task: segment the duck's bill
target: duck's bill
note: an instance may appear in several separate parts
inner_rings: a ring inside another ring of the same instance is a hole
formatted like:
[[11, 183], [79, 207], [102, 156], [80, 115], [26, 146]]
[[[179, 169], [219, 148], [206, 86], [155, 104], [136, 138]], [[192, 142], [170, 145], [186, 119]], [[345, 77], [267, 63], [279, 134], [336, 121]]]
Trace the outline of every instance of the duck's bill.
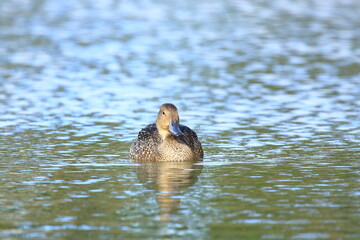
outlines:
[[178, 136], [183, 135], [183, 134], [180, 129], [178, 121], [172, 120], [170, 122], [169, 129], [170, 131], [174, 136]]

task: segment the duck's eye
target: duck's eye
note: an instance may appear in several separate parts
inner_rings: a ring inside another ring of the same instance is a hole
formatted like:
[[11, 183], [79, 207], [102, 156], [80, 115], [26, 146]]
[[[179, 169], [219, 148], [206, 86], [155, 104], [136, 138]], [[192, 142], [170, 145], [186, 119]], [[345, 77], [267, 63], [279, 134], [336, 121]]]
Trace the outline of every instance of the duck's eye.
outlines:
[[165, 112], [162, 112], [163, 115], [165, 115]]

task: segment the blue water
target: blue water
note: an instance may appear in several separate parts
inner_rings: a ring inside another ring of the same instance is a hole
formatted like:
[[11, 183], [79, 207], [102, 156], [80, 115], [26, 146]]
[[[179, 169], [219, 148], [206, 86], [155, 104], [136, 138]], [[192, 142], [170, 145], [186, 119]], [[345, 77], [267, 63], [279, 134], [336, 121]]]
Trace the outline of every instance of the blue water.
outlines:
[[[359, 171], [360, 141], [360, 33], [359, 2], [354, 0], [304, 1], [277, 0], [273, 1], [118, 1], [114, 0], [96, 1], [31, 1], [9, 0], [0, 3], [0, 208], [0, 238], [13, 239], [234, 239], [359, 239], [360, 203]], [[154, 121], [160, 104], [172, 102], [179, 108], [181, 122], [195, 130], [204, 147], [205, 157], [203, 162], [192, 164], [137, 164], [129, 160], [129, 147], [141, 128]]]

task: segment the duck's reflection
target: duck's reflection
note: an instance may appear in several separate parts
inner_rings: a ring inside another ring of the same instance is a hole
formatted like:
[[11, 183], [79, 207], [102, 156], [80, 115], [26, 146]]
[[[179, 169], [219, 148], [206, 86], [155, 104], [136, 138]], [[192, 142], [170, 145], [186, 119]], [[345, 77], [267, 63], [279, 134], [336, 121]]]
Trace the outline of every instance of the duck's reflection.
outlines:
[[157, 196], [157, 202], [160, 209], [160, 214], [161, 220], [166, 221], [170, 219], [170, 214], [177, 211], [181, 200], [184, 196], [184, 190], [195, 183], [202, 170], [203, 166], [192, 162], [152, 162], [150, 163], [142, 163], [137, 167], [137, 171], [139, 179], [143, 184], [144, 182], [147, 188], [156, 190]]

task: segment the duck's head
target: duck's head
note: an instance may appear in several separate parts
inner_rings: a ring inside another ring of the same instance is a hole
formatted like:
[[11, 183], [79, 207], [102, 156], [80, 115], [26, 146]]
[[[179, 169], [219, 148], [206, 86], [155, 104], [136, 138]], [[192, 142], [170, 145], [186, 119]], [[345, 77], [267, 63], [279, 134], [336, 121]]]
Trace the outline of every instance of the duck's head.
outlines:
[[178, 111], [175, 105], [174, 105], [170, 103], [166, 103], [161, 106], [159, 111], [158, 114], [156, 122], [157, 128], [160, 134], [163, 138], [163, 139], [167, 137], [172, 135], [177, 137], [178, 136], [183, 135], [183, 134], [180, 129], [179, 124], [179, 118]]

